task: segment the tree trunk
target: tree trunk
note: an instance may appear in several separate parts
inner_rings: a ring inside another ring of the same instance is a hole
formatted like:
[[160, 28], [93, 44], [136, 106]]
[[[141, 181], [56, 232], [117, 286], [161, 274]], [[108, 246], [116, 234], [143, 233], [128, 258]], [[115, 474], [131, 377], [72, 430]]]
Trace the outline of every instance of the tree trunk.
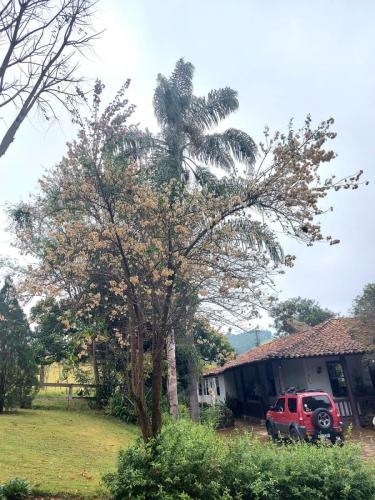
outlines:
[[[96, 340], [97, 339], [93, 338], [92, 343], [92, 360], [94, 376], [95, 385], [98, 386], [100, 385], [100, 378], [98, 366], [96, 351]], [[98, 387], [97, 386], [96, 391], [98, 391]]]
[[198, 396], [198, 390], [199, 376], [196, 357], [195, 357], [193, 352], [190, 352], [188, 358], [188, 381], [189, 399], [189, 403], [191, 419], [196, 422], [200, 421], [200, 416]]
[[177, 418], [179, 413], [178, 406], [177, 376], [176, 361], [176, 349], [174, 329], [172, 327], [167, 337], [166, 346], [168, 369], [168, 395], [170, 414], [173, 418]]
[[186, 312], [186, 340], [188, 344], [188, 381], [189, 401], [190, 413], [192, 420], [198, 422], [200, 418], [198, 395], [199, 372], [198, 367], [198, 359], [196, 349], [194, 343], [194, 320], [195, 312], [193, 307], [187, 305]]
[[161, 407], [162, 383], [162, 370], [164, 339], [163, 335], [161, 333], [157, 333], [154, 337], [152, 356], [152, 364], [153, 368], [152, 379], [152, 433], [154, 437], [158, 434], [162, 426]]
[[100, 378], [98, 366], [97, 357], [96, 341], [95, 336], [92, 340], [92, 361], [94, 376], [94, 380], [96, 387], [95, 386], [96, 402], [96, 408], [100, 408], [102, 403], [101, 400], [101, 396], [102, 396], [100, 388]]
[[4, 400], [1, 396], [0, 401], [0, 413], [1, 415], [4, 411]]
[[147, 409], [147, 405], [144, 394], [144, 333], [142, 327], [137, 324], [133, 314], [132, 308], [129, 308], [129, 322], [128, 324], [130, 340], [131, 379], [131, 398], [135, 405], [139, 424], [141, 428], [142, 436], [145, 442], [149, 441], [152, 436], [150, 422]]

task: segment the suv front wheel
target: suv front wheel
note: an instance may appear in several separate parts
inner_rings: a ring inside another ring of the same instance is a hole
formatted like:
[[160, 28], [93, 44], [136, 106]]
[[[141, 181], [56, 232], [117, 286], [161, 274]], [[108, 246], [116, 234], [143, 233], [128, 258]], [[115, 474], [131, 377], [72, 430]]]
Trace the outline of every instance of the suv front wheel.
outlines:
[[268, 435], [274, 442], [277, 438], [278, 437], [276, 432], [275, 432], [273, 424], [269, 421], [266, 422], [266, 427]]
[[289, 436], [290, 440], [294, 443], [297, 443], [301, 441], [301, 437], [296, 427], [292, 426], [289, 430]]

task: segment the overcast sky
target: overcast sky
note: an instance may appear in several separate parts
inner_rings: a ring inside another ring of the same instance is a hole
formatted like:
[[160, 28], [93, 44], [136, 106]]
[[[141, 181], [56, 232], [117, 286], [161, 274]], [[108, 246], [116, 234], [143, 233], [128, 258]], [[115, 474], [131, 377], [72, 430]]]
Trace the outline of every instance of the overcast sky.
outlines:
[[[127, 77], [131, 78], [130, 100], [137, 105], [136, 119], [144, 126], [155, 127], [152, 109], [152, 96], [157, 73], [170, 74], [177, 59], [184, 57], [195, 65], [195, 94], [205, 94], [212, 88], [230, 86], [239, 92], [240, 109], [226, 124], [244, 129], [258, 141], [266, 124], [272, 129], [285, 129], [291, 116], [299, 125], [310, 112], [315, 122], [333, 116], [338, 136], [333, 146], [339, 156], [326, 170], [342, 176], [363, 169], [370, 185], [356, 191], [334, 193], [324, 206], [334, 205], [334, 211], [322, 219], [324, 230], [342, 242], [333, 248], [321, 243], [310, 249], [291, 241], [285, 241], [285, 251], [297, 255], [296, 265], [278, 281], [281, 298], [300, 296], [316, 299], [323, 305], [341, 314], [347, 313], [354, 298], [368, 282], [375, 281], [375, 169], [375, 35], [375, 2], [371, 0], [314, 0], [252, 0], [191, 0], [187, 1], [173, 0], [99, 0], [95, 22], [98, 29], [107, 29], [100, 40], [95, 42], [94, 51], [81, 65], [82, 72], [89, 78], [101, 77], [107, 85], [108, 94], [114, 92]], [[62, 116], [60, 123], [47, 125], [34, 114], [22, 128], [10, 150], [0, 162], [0, 205], [24, 199], [34, 189], [43, 170], [60, 160], [73, 133], [67, 117]], [[10, 239], [4, 230], [7, 221], [1, 215], [0, 254], [11, 254]]]

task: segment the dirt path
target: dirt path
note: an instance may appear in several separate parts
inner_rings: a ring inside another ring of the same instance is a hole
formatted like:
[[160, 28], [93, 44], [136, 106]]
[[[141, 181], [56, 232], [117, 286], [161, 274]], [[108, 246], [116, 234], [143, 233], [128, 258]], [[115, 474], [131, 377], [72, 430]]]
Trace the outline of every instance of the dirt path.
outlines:
[[[348, 442], [353, 442], [360, 443], [363, 449], [363, 455], [367, 458], [375, 458], [375, 428], [371, 429], [367, 428], [362, 428], [360, 429], [353, 429], [350, 434], [346, 433], [346, 438]], [[268, 439], [267, 433], [264, 425], [258, 424], [260, 423], [256, 421], [250, 420], [235, 420], [235, 428], [220, 430], [220, 434], [229, 436], [239, 432], [251, 432], [262, 441], [267, 441]]]

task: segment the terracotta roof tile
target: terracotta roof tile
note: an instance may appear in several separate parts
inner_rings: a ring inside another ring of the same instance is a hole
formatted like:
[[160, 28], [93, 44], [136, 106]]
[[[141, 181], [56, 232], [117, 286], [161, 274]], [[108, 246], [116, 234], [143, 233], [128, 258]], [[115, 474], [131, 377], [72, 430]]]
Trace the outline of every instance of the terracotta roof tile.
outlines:
[[308, 329], [302, 332], [279, 338], [267, 343], [261, 345], [245, 353], [238, 356], [234, 360], [227, 362], [224, 366], [212, 368], [206, 371], [205, 375], [221, 373], [231, 368], [245, 364], [273, 359], [287, 359], [322, 356], [362, 353], [366, 352], [366, 346], [358, 341], [353, 339], [350, 335], [352, 331], [361, 327], [359, 320], [352, 318], [339, 318], [332, 319]]

